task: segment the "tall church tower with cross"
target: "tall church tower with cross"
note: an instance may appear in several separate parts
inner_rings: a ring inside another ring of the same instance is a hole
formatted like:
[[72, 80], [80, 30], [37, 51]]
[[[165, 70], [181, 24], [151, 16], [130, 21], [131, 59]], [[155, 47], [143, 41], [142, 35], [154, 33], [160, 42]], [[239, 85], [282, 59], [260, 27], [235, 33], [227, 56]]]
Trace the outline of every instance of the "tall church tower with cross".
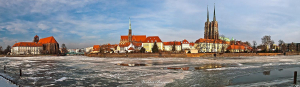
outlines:
[[129, 17], [129, 26], [128, 39], [129, 42], [132, 42], [132, 35], [131, 22]]

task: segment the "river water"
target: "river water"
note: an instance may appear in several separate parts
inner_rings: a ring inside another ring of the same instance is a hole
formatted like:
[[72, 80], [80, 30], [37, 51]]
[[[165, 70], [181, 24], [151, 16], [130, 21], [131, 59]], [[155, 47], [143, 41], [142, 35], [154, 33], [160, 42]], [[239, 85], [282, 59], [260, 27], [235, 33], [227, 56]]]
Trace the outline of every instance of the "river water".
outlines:
[[[42, 56], [40, 57], [0, 57], [0, 74], [8, 77], [19, 85], [24, 86], [105, 86], [116, 87], [114, 86], [125, 87], [139, 86], [148, 87], [160, 87], [164, 86], [169, 87], [214, 87], [227, 86], [231, 87], [242, 86], [295, 86], [293, 83], [293, 75], [294, 71], [298, 71], [298, 83], [299, 85], [300, 69], [300, 56], [268, 56], [246, 57], [211, 58], [103, 58], [80, 56]], [[6, 67], [6, 71], [4, 74], [4, 65]], [[20, 70], [21, 68], [22, 76], [20, 76]]]

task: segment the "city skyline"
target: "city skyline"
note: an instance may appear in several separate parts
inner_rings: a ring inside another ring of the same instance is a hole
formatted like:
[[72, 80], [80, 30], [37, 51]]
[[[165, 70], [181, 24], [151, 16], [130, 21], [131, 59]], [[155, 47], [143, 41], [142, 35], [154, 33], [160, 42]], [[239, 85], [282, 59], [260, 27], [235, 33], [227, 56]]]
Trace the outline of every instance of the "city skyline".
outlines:
[[191, 42], [195, 42], [198, 38], [204, 38], [204, 23], [207, 17], [207, 5], [210, 12], [210, 20], [212, 20], [213, 14], [213, 7], [215, 2], [216, 8], [216, 16], [219, 23], [219, 34], [224, 35], [229, 38], [234, 38], [239, 40], [252, 42], [254, 39], [259, 45], [261, 42], [261, 38], [265, 35], [271, 35], [276, 45], [280, 39], [281, 39], [288, 43], [293, 42], [300, 42], [300, 40], [296, 38], [290, 38], [300, 34], [299, 27], [300, 27], [297, 9], [300, 8], [296, 5], [300, 1], [293, 0], [283, 1], [267, 1], [263, 2], [255, 1], [237, 1], [239, 0], [223, 1], [176, 1], [169, 0], [163, 1], [91, 1], [47, 1], [11, 1], [1, 0], [0, 7], [0, 45], [5, 48], [7, 44], [11, 46], [16, 42], [32, 41], [35, 35], [42, 37], [54, 36], [59, 43], [61, 44], [65, 43], [68, 48], [85, 48], [96, 44], [119, 43], [121, 35], [126, 35], [128, 30], [128, 17], [131, 17], [131, 26], [133, 31], [133, 35], [159, 36], [164, 41], [179, 41], [186, 39]]

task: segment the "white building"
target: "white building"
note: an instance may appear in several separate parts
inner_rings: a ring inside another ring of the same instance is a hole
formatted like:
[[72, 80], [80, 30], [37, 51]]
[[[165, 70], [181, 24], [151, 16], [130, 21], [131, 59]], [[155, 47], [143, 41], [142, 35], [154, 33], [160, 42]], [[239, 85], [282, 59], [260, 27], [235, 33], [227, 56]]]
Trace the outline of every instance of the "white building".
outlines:
[[16, 55], [25, 54], [23, 55], [28, 54], [40, 54], [43, 49], [43, 45], [39, 43], [33, 42], [21, 42], [14, 44], [12, 47], [11, 51], [12, 55]]
[[190, 49], [190, 45], [188, 41], [185, 39], [182, 41], [182, 48], [183, 50], [188, 49]]
[[[164, 51], [172, 51], [174, 43], [174, 41], [169, 41], [171, 42], [163, 42], [164, 47]], [[175, 51], [181, 51], [181, 42], [177, 42], [179, 41], [175, 42]]]
[[85, 52], [88, 53], [92, 52], [93, 51], [93, 47], [87, 47], [86, 49], [85, 47]]

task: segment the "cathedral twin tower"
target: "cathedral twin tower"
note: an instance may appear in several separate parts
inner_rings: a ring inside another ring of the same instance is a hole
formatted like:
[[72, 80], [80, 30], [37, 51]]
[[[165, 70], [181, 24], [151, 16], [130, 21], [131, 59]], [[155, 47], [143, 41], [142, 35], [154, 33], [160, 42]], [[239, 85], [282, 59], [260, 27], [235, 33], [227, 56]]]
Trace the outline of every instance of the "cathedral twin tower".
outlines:
[[204, 38], [207, 39], [213, 39], [217, 40], [219, 37], [218, 26], [218, 22], [216, 21], [215, 8], [214, 6], [214, 14], [213, 21], [210, 22], [209, 19], [209, 15], [208, 6], [207, 8], [207, 21], [205, 23], [205, 28], [204, 26], [205, 31], [204, 32]]

